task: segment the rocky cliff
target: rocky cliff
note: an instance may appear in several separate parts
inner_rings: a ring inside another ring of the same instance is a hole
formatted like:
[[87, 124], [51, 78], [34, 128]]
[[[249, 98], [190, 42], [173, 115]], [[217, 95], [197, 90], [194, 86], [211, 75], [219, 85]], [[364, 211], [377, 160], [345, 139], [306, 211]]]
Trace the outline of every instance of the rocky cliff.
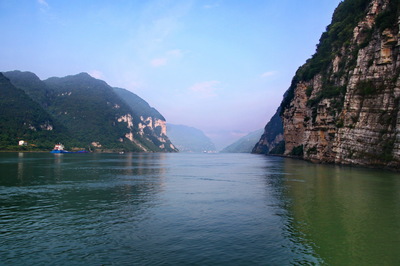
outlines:
[[399, 22], [400, 0], [345, 0], [337, 8], [330, 24], [322, 35], [315, 54], [297, 72], [281, 104], [281, 117], [283, 121], [283, 135], [285, 142], [284, 156], [297, 156], [315, 162], [320, 162], [396, 168], [400, 168], [400, 116], [399, 109], [400, 91]]
[[137, 95], [127, 90], [120, 88], [113, 88], [114, 92], [125, 102], [140, 119], [138, 123], [139, 134], [142, 136], [146, 135], [153, 142], [158, 144], [159, 148], [164, 149], [170, 151], [178, 151], [167, 136], [167, 124], [165, 118], [154, 108], [150, 106], [147, 102]]

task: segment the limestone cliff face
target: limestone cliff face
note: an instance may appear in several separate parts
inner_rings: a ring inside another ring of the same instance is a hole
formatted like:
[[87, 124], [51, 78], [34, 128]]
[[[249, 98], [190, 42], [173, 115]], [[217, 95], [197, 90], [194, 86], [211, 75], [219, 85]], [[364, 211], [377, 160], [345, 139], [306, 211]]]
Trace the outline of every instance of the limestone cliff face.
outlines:
[[177, 149], [171, 142], [167, 136], [167, 126], [166, 122], [163, 118], [153, 117], [149, 116], [145, 118], [142, 116], [140, 117], [141, 121], [138, 125], [140, 135], [144, 136], [147, 134], [149, 135], [153, 138], [148, 140], [150, 140], [158, 143], [158, 147], [161, 149], [168, 149], [171, 151], [177, 151]]
[[400, 91], [399, 20], [400, 0], [374, 0], [366, 1], [346, 0], [339, 5], [327, 30], [322, 36], [315, 55], [298, 70], [287, 95], [281, 105], [285, 145], [284, 155], [301, 157], [310, 161], [395, 168], [400, 168]]
[[[165, 118], [154, 108], [153, 108], [144, 100], [137, 95], [127, 90], [120, 88], [113, 88], [114, 92], [119, 96], [127, 103], [134, 113], [138, 115], [140, 120], [136, 121], [138, 123], [133, 125], [137, 128], [139, 136], [156, 145], [159, 150], [172, 152], [177, 151], [177, 149], [171, 142], [167, 135], [167, 127]], [[124, 121], [124, 117], [119, 118]]]

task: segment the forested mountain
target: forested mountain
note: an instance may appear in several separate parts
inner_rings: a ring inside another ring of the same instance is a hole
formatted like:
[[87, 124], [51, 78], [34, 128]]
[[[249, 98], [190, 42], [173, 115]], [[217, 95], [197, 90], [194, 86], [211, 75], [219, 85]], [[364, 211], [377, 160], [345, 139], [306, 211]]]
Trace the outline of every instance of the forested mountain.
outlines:
[[[400, 43], [399, 30], [400, 0], [346, 0], [341, 2], [334, 12], [331, 23], [321, 37], [315, 54], [297, 71], [281, 104], [279, 114], [283, 123], [284, 155], [298, 157], [315, 162], [323, 162], [343, 164], [351, 164], [399, 169], [400, 165]], [[257, 152], [265, 152], [269, 148], [261, 149], [267, 141], [268, 134], [267, 129], [259, 143]]]
[[40, 80], [38, 76], [31, 72], [10, 71], [8, 72], [4, 72], [3, 74], [12, 81], [13, 84], [18, 88], [24, 90], [27, 95], [28, 95], [35, 101], [45, 108], [51, 104], [53, 93], [44, 82]]
[[19, 140], [28, 141], [28, 146], [20, 147], [20, 149], [48, 149], [53, 146], [55, 142], [68, 138], [68, 133], [67, 129], [53, 119], [38, 103], [34, 101], [22, 90], [16, 87], [0, 72], [0, 150], [10, 150], [16, 148]]
[[110, 148], [123, 148], [131, 150], [140, 150], [133, 141], [127, 141], [125, 136], [131, 132], [138, 132], [138, 124], [140, 120], [136, 115], [132, 115], [129, 108], [113, 91], [104, 81], [95, 79], [85, 73], [59, 78], [51, 78], [44, 81], [47, 86], [54, 92], [54, 96], [48, 110], [55, 117], [63, 124], [73, 132], [75, 138], [85, 143], [104, 146]]
[[152, 117], [153, 119], [157, 119], [165, 121], [165, 119], [156, 109], [152, 107], [144, 100], [137, 95], [125, 89], [121, 88], [116, 88], [114, 87], [113, 89], [116, 94], [127, 103], [132, 110], [133, 111], [139, 116], [148, 117]]
[[264, 131], [262, 128], [258, 130], [250, 133], [231, 144], [220, 151], [222, 153], [251, 153], [255, 145], [259, 140]]
[[195, 128], [183, 125], [176, 125], [167, 123], [167, 127], [168, 131], [168, 135], [171, 140], [174, 144], [178, 148], [180, 152], [215, 152], [216, 150], [214, 143], [200, 130]]
[[[135, 107], [134, 102], [130, 105], [123, 100], [116, 93], [106, 82], [96, 79], [85, 73], [59, 78], [51, 78], [41, 81], [34, 73], [13, 71], [4, 73], [15, 86], [23, 90], [37, 103], [43, 107], [50, 117], [65, 127], [69, 137], [64, 140], [59, 140], [68, 146], [89, 147], [100, 150], [154, 151], [176, 151], [175, 147], [171, 143], [162, 127], [149, 122], [147, 118], [157, 111], [152, 110], [152, 114], [146, 116], [146, 112], [141, 110], [139, 115], [134, 111]], [[148, 104], [133, 93], [133, 97], [139, 98], [141, 106]], [[49, 139], [54, 144], [55, 140]]]

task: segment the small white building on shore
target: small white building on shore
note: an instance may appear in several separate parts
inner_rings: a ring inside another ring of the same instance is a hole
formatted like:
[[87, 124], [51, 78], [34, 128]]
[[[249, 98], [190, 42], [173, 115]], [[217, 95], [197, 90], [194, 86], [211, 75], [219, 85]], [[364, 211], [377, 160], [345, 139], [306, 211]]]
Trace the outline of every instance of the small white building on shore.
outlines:
[[19, 146], [27, 146], [28, 144], [26, 141], [22, 140], [21, 139], [18, 143]]

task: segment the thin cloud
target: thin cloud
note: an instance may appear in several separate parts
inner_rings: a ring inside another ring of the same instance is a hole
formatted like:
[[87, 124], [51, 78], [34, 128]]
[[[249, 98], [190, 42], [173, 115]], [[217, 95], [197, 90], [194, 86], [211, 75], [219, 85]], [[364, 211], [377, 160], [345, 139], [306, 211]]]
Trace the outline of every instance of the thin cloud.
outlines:
[[267, 71], [269, 72], [265, 72], [261, 74], [261, 77], [264, 78], [275, 76], [277, 73], [276, 71]]
[[203, 82], [197, 83], [190, 87], [189, 90], [190, 91], [196, 94], [198, 97], [203, 98], [209, 98], [217, 96], [216, 90], [220, 89], [216, 86], [220, 84], [220, 82], [218, 81], [207, 81]]
[[175, 50], [171, 50], [166, 53], [168, 56], [175, 57], [182, 57], [183, 55], [183, 51], [179, 49], [173, 49]]
[[164, 45], [164, 42], [170, 38], [172, 34], [176, 32], [182, 28], [182, 20], [190, 11], [193, 5], [193, 1], [142, 1], [147, 3], [139, 16], [139, 21], [140, 25], [135, 38], [136, 43], [140, 49], [149, 52], [155, 51]]
[[37, 4], [38, 3], [40, 7], [39, 8], [42, 13], [47, 13], [47, 11], [48, 11], [50, 7], [48, 3], [47, 4], [46, 0], [37, 0]]
[[150, 62], [150, 65], [154, 67], [159, 67], [167, 65], [171, 60], [177, 59], [182, 57], [183, 55], [183, 51], [179, 49], [173, 49], [175, 50], [170, 50], [166, 52], [164, 56], [152, 59]]
[[89, 71], [88, 74], [94, 78], [99, 79], [104, 79], [104, 76], [102, 72], [98, 70], [91, 70], [93, 71]]
[[150, 63], [152, 65], [150, 66], [156, 67], [160, 67], [166, 65], [168, 60], [166, 59], [168, 58], [155, 58], [153, 59], [152, 59]]
[[48, 2], [47, 4], [46, 0], [39, 0], [37, 1], [41, 6], [48, 7], [49, 7]]

